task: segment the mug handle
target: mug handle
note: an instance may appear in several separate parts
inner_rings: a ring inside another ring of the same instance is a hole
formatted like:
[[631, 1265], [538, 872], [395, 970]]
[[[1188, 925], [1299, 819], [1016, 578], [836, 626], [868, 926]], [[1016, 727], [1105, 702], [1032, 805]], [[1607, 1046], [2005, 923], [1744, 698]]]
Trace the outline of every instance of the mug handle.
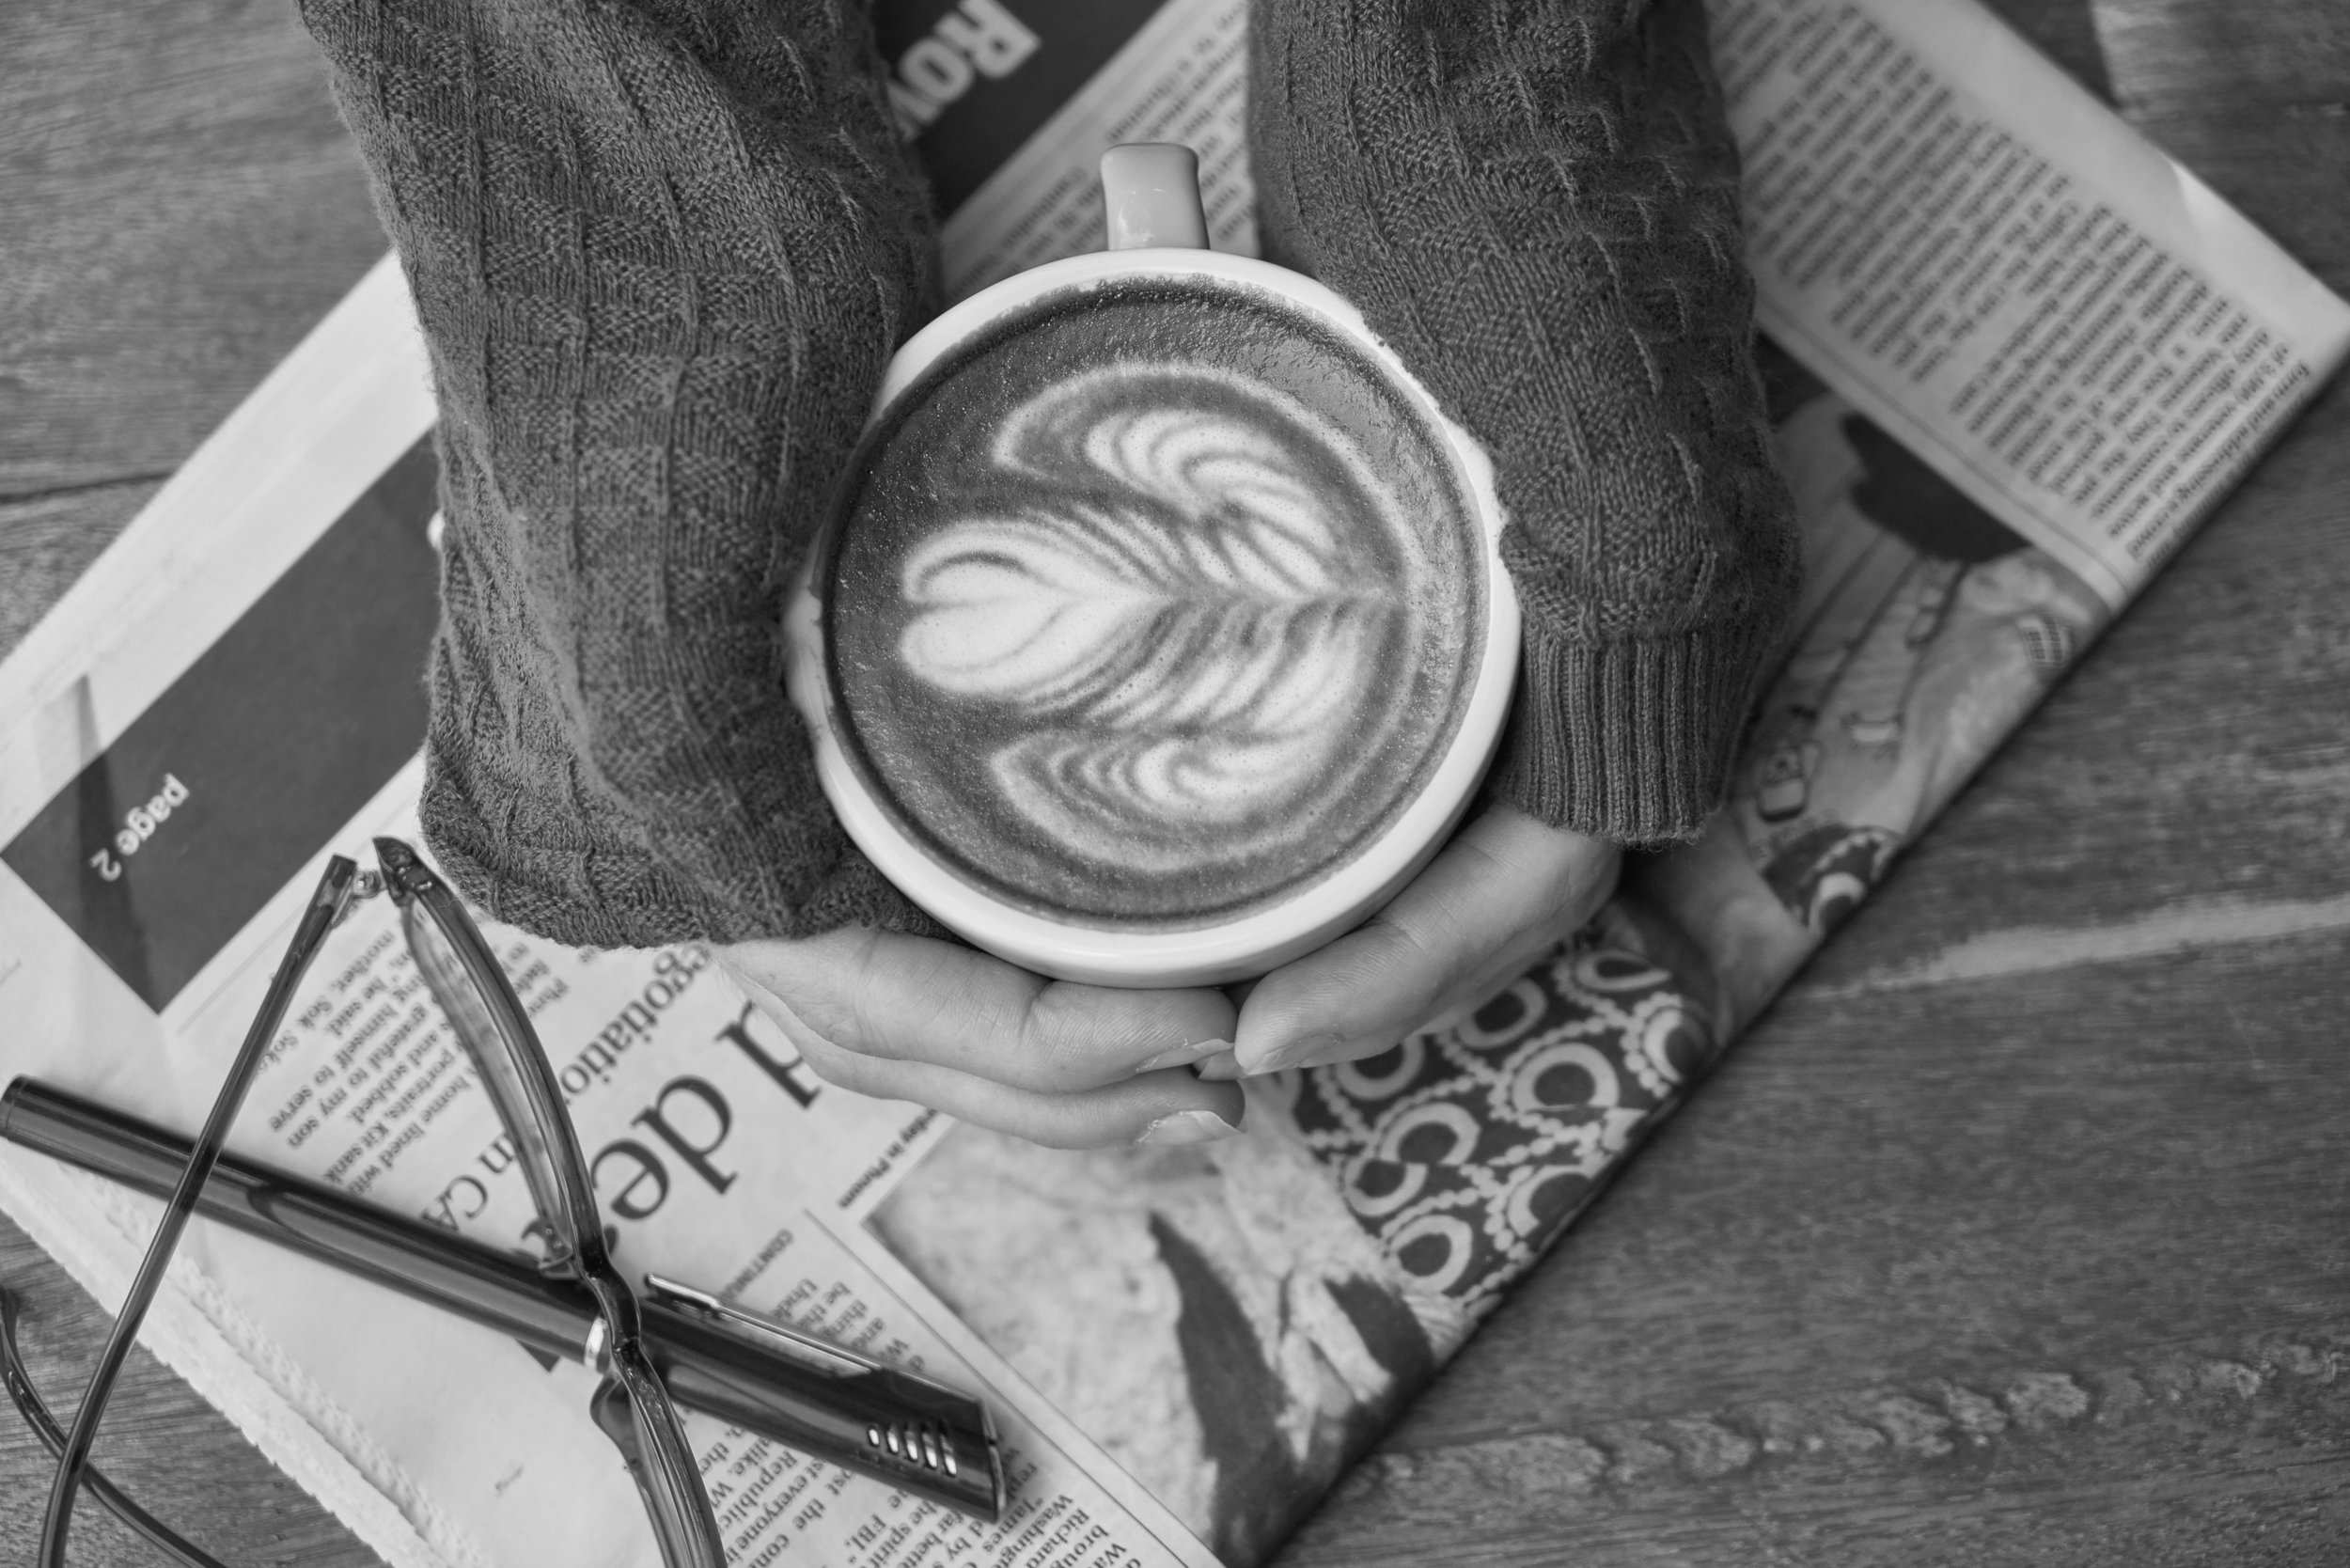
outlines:
[[1210, 248], [1198, 183], [1197, 156], [1191, 149], [1177, 144], [1124, 144], [1110, 149], [1100, 161], [1100, 176], [1104, 196], [1107, 250], [1118, 251], [1142, 248]]

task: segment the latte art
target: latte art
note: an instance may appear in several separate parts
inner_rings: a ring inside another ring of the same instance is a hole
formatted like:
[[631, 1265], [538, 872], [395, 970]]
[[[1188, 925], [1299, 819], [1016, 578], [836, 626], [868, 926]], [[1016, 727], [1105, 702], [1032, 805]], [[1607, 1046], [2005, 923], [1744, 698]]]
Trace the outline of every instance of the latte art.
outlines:
[[1310, 412], [1224, 372], [1175, 365], [1111, 367], [1052, 388], [1012, 414], [995, 445], [994, 462], [1037, 481], [1035, 501], [1021, 513], [951, 523], [908, 555], [902, 592], [916, 612], [901, 637], [901, 656], [916, 678], [960, 697], [995, 702], [1031, 716], [1037, 727], [988, 759], [997, 785], [1015, 809], [1076, 852], [1108, 859], [1159, 823], [1243, 826], [1332, 772], [1378, 662], [1371, 656], [1407, 612], [1397, 582], [1362, 576], [1342, 523], [1292, 457], [1302, 447], [1330, 448], [1337, 431], [1316, 431]]
[[1164, 305], [1118, 335], [1114, 302], [1075, 320], [1061, 314], [963, 366], [916, 405], [872, 457], [839, 543], [827, 599], [835, 673], [863, 766], [914, 830], [964, 874], [1044, 913], [1160, 925], [1224, 916], [1324, 874], [1399, 811], [1449, 739], [1479, 631], [1475, 537], [1433, 441], [1355, 365], [1284, 321], [1167, 343]]

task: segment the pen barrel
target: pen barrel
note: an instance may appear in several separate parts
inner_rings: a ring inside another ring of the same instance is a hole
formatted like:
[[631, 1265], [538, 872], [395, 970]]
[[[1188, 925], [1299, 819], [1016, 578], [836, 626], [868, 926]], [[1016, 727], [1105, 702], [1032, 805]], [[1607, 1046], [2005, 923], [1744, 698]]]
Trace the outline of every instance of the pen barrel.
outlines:
[[[701, 1312], [649, 1298], [641, 1306], [646, 1346], [677, 1403], [735, 1424], [808, 1455], [878, 1478], [901, 1490], [993, 1523], [1003, 1506], [1001, 1463], [984, 1403], [943, 1386], [887, 1368], [838, 1369], [719, 1326]], [[511, 1337], [534, 1352], [585, 1362], [598, 1311], [584, 1285], [540, 1273], [528, 1260], [233, 1155], [223, 1155], [198, 1198], [197, 1213]], [[193, 1143], [179, 1134], [21, 1076], [0, 1094], [0, 1137], [156, 1197], [167, 1196], [186, 1165]]]

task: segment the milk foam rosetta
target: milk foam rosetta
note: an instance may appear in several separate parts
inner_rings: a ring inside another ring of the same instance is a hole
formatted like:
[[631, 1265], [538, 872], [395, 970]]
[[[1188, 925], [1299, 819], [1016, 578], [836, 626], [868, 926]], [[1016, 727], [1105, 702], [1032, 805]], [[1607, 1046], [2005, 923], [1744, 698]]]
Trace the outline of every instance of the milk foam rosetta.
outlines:
[[[995, 782], [1014, 809], [1077, 854], [1108, 859], [1134, 843], [1138, 826], [1252, 827], [1264, 837], [1306, 834], [1311, 824], [1257, 820], [1339, 767], [1351, 724], [1409, 606], [1404, 582], [1374, 576], [1294, 459], [1293, 442], [1319, 437], [1309, 413], [1226, 372], [1171, 365], [1109, 367], [1047, 390], [1012, 414], [995, 445], [994, 462], [1037, 481], [1033, 504], [951, 524], [913, 550], [904, 564], [903, 597], [916, 611], [901, 636], [901, 655], [915, 677], [954, 696], [992, 701], [1031, 717], [1037, 726], [987, 759]], [[1183, 384], [1213, 382], [1214, 400]]]
[[843, 561], [834, 611], [842, 682], [867, 762], [920, 834], [973, 874], [1048, 912], [1159, 922], [1238, 908], [1315, 876], [1393, 815], [1449, 737], [1468, 649], [1474, 541], [1441, 486], [1423, 433], [1402, 430], [1326, 365], [1303, 359], [1287, 378], [1198, 354], [1129, 353], [1077, 368], [1028, 363], [992, 382], [968, 365], [901, 438], [930, 437], [928, 458], [877, 463]]

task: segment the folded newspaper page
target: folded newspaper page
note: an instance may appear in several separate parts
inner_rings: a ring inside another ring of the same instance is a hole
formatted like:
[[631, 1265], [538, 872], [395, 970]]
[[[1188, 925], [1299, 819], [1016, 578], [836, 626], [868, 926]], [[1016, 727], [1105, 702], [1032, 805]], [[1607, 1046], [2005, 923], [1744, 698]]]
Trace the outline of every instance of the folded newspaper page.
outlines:
[[[1454, 1026], [1368, 1061], [1254, 1084], [1248, 1137], [1197, 1149], [1056, 1153], [824, 1087], [695, 947], [581, 953], [495, 926], [489, 933], [547, 1044], [627, 1267], [670, 1275], [985, 1397], [1005, 1434], [1012, 1504], [986, 1528], [704, 1418], [688, 1418], [731, 1561], [889, 1568], [1256, 1563], [1378, 1435], [1672, 1105], [2240, 476], [2350, 350], [2350, 308], [1975, 5], [1717, 0], [1715, 41], [1742, 147], [1773, 417], [1802, 516], [1810, 583], [1784, 668], [1767, 693], [1729, 807], [1700, 843], [1645, 863], [1599, 923]], [[389, 261], [371, 274], [188, 463], [0, 673], [0, 1065], [183, 1129], [200, 1120], [324, 856], [415, 831], [422, 663], [434, 608], [432, 405], [409, 302]], [[654, 1561], [640, 1507], [587, 1413], [591, 1373], [248, 1237], [198, 1222], [149, 1323], [147, 1342], [397, 1566]], [[955, 293], [1099, 243], [1098, 154], [1119, 140], [1183, 140], [1201, 151], [1215, 243], [1254, 246], [1242, 128], [1244, 0], [919, 0], [883, 8], [894, 104], [938, 185]], [[496, 1125], [379, 900], [335, 933], [247, 1104], [233, 1151], [494, 1244], [520, 1247], [532, 1211]], [[0, 1147], [0, 1203], [105, 1303], [120, 1299], [157, 1206], [36, 1155]]]

